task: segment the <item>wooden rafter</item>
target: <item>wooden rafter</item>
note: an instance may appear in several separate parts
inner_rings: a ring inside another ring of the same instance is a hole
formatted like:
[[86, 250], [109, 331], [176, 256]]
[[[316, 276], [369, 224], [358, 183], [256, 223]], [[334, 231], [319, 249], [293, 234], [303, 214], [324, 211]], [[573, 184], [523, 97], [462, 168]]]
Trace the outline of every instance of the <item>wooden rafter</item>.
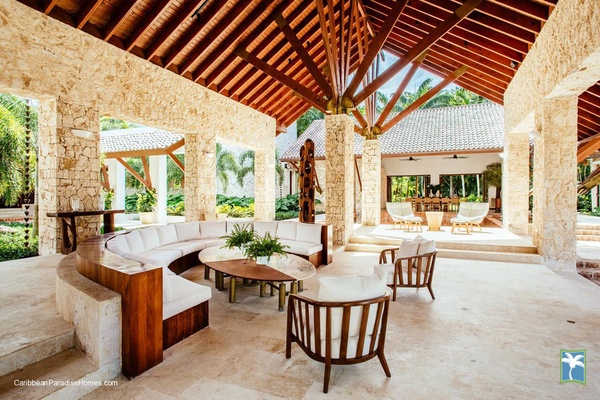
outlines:
[[179, 73], [183, 74], [188, 71], [193, 64], [197, 61], [211, 44], [232, 24], [235, 19], [237, 19], [252, 2], [252, 0], [241, 0], [227, 13], [225, 17], [220, 20], [209, 32], [190, 52], [186, 57], [186, 59], [179, 67]]
[[111, 190], [109, 178], [108, 173], [108, 168], [106, 165], [102, 165], [101, 168], [102, 179], [101, 180], [101, 184], [107, 191]]
[[367, 126], [367, 122], [363, 116], [357, 109], [353, 109], [352, 112], [352, 113], [357, 120], [361, 126], [363, 128], [365, 128]]
[[76, 28], [81, 29], [86, 24], [91, 16], [98, 7], [102, 2], [102, 0], [97, 0], [93, 1], [87, 1], [82, 11], [78, 14], [77, 19]]
[[388, 121], [386, 124], [381, 127], [382, 131], [385, 132], [395, 125], [432, 98], [449, 84], [453, 82], [467, 71], [467, 66], [462, 66], [446, 77], [443, 81], [439, 83], [422, 96], [417, 99], [401, 112]]
[[169, 153], [167, 154], [171, 159], [177, 166], [182, 172], [185, 172], [185, 167], [183, 163], [172, 153]]
[[462, 20], [483, 1], [481, 0], [468, 0], [460, 7], [447, 19], [439, 25], [428, 35], [415, 46], [402, 58], [393, 63], [390, 67], [368, 85], [359, 93], [354, 98], [355, 104], [359, 104], [363, 101], [392, 78], [406, 66], [413, 61], [420, 55], [430, 47], [446, 33]]
[[251, 63], [257, 68], [261, 70], [286, 86], [317, 108], [325, 113], [325, 101], [314, 93], [302, 85], [290, 78], [262, 60], [245, 50], [237, 49], [236, 54], [243, 59]]
[[369, 44], [368, 49], [352, 80], [346, 89], [344, 95], [345, 96], [350, 98], [354, 96], [355, 92], [368, 70], [379, 53], [392, 29], [396, 23], [408, 1], [409, 0], [396, 0], [390, 14], [387, 17], [381, 28], [377, 34]]
[[411, 67], [393, 94], [383, 110], [380, 115], [375, 125], [382, 126], [395, 105], [398, 101], [405, 90], [407, 86], [425, 58], [427, 53], [424, 52], [414, 61]]
[[120, 7], [116, 12], [104, 29], [103, 41], [108, 41], [115, 33], [119, 27], [124, 21], [132, 12], [139, 0], [126, 0]]
[[[326, 57], [328, 64], [328, 76], [332, 85], [332, 98], [335, 99], [340, 95], [338, 75], [337, 59], [334, 55], [332, 42], [335, 38], [335, 28], [331, 34], [330, 31], [330, 25], [325, 13], [325, 9], [322, 1], [316, 0], [317, 7], [322, 38], [323, 40]], [[329, 18], [334, 20], [334, 14], [332, 11]], [[330, 0], [329, 3], [333, 0]]]
[[161, 0], [152, 8], [151, 12], [146, 15], [144, 19], [135, 29], [129, 36], [125, 42], [124, 47], [127, 51], [131, 51], [133, 48], [144, 34], [147, 33], [152, 26], [159, 18], [174, 0]]
[[507, 9], [518, 12], [519, 13], [525, 15], [544, 21], [548, 19], [548, 8], [534, 2], [529, 1], [517, 0], [487, 0]]
[[[152, 188], [151, 182], [146, 180], [125, 161], [121, 158], [116, 158], [117, 161], [124, 166], [126, 170], [132, 174], [135, 178], [147, 188], [150, 189]], [[146, 159], [142, 156], [142, 160]]]
[[179, 11], [160, 31], [157, 38], [154, 39], [152, 43], [144, 52], [146, 60], [151, 60], [156, 55], [159, 50], [184, 22], [193, 16], [199, 6], [204, 0], [197, 0], [195, 1], [186, 3], [186, 6]]
[[577, 152], [577, 163], [580, 163], [597, 151], [600, 147], [600, 135], [590, 140], [579, 146]]
[[274, 15], [274, 19], [280, 29], [284, 34], [291, 46], [298, 55], [317, 83], [328, 98], [332, 97], [332, 91], [326, 78], [313, 60], [312, 57], [305, 48], [292, 29], [287, 21], [280, 12], [279, 14]]
[[166, 154], [172, 153], [174, 151], [180, 148], [185, 145], [185, 138], [183, 138], [171, 145], [166, 148], [165, 149]]
[[147, 183], [149, 188], [151, 188], [153, 187], [151, 178], [149, 165], [148, 160], [148, 158], [144, 156], [145, 157], [141, 157], [142, 164], [144, 169], [145, 179]]
[[47, 1], [46, 4], [42, 9], [45, 14], [50, 14], [50, 13], [56, 5], [58, 1], [59, 0], [49, 0], [51, 1]]

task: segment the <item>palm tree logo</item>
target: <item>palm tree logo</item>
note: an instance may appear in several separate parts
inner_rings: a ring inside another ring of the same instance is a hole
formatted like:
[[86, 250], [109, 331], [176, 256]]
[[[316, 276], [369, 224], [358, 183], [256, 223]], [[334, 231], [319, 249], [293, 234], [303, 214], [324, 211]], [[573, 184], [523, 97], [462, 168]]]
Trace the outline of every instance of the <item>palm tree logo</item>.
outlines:
[[[571, 381], [585, 384], [585, 350], [574, 351], [568, 350], [561, 350], [561, 366], [563, 362], [568, 365], [568, 379], [566, 379], [566, 368], [561, 367], [561, 382], [567, 382]], [[573, 369], [577, 374], [577, 368], [580, 367], [584, 370], [580, 373], [582, 374], [578, 374], [574, 380], [573, 376]], [[582, 377], [582, 379], [578, 379], [578, 375]]]

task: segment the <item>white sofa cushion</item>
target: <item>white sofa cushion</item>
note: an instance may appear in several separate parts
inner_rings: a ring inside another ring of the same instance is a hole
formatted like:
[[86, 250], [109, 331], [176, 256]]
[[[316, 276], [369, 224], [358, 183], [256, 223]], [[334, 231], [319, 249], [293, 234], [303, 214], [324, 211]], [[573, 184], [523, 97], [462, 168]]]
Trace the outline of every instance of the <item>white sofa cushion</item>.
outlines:
[[417, 254], [420, 255], [430, 253], [435, 251], [436, 249], [435, 241], [433, 240], [429, 240], [419, 235], [412, 241], [419, 244], [419, 246]]
[[226, 228], [226, 221], [214, 222], [206, 222], [204, 221], [199, 223], [200, 227], [201, 239], [212, 238], [219, 238], [223, 236], [227, 235]]
[[199, 241], [193, 240], [194, 241], [189, 241], [173, 243], [168, 245], [159, 247], [158, 250], [178, 250], [182, 252], [182, 256], [198, 251], [202, 250], [206, 247], [205, 243]]
[[211, 297], [211, 289], [208, 287], [194, 283], [186, 279], [176, 275], [169, 275], [167, 276], [172, 294], [171, 299], [167, 302], [163, 302], [163, 321], [181, 312], [193, 307], [210, 299]]
[[127, 253], [130, 253], [130, 249], [125, 236], [121, 234], [116, 236], [106, 242], [106, 248], [110, 251], [118, 255], [122, 256]]
[[322, 225], [318, 224], [301, 223], [297, 223], [296, 236], [296, 241], [317, 244], [321, 244], [321, 235]]
[[297, 226], [298, 222], [288, 221], [280, 221], [278, 223], [276, 236], [280, 239], [289, 240], [296, 240], [296, 234]]
[[177, 234], [177, 238], [179, 242], [197, 239], [201, 239], [200, 229], [199, 222], [190, 222], [186, 223], [180, 223], [174, 224]]
[[170, 263], [182, 256], [182, 252], [179, 250], [171, 250], [155, 249], [142, 253], [140, 256], [156, 261], [152, 264], [157, 265], [164, 267], [167, 267]]
[[299, 255], [308, 256], [318, 252], [322, 250], [323, 248], [322, 244], [317, 244], [304, 242], [300, 242], [291, 240], [279, 240], [282, 244], [290, 247], [283, 250], [287, 253], [295, 254]]
[[148, 264], [153, 265], [160, 265], [157, 260], [151, 258], [145, 257], [139, 254], [137, 254], [127, 253], [123, 255], [123, 257], [140, 262], [144, 265]]
[[219, 247], [225, 245], [226, 239], [212, 238], [213, 239], [208, 238], [210, 239], [204, 239], [189, 241], [192, 242], [197, 243], [201, 243], [206, 247], [204, 248], [219, 246]]
[[139, 231], [133, 231], [125, 235], [126, 240], [131, 254], [140, 254], [145, 251], [145, 247]]
[[169, 275], [175, 275], [174, 273], [167, 268], [166, 267], [162, 267], [163, 277], [163, 304], [165, 303], [173, 300], [173, 294], [170, 282]]
[[178, 240], [176, 229], [174, 224], [168, 224], [170, 225], [159, 226], [155, 229], [157, 229], [160, 245], [160, 246], [164, 246], [173, 243], [177, 242]]
[[259, 236], [264, 237], [266, 232], [269, 232], [272, 237], [276, 237], [277, 235], [278, 221], [254, 221], [253, 226], [253, 227], [255, 231]]
[[144, 250], [147, 251], [154, 249], [160, 246], [159, 238], [157, 231], [155, 227], [150, 227], [143, 229], [139, 230], [140, 235], [144, 244]]

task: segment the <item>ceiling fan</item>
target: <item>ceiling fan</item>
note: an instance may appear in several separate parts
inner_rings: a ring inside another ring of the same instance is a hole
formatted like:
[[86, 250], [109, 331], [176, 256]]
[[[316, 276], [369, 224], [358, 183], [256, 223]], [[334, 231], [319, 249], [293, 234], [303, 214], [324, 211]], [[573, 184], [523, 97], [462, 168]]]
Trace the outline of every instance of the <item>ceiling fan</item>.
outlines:
[[404, 159], [400, 159], [400, 161], [417, 161], [421, 159], [419, 158], [415, 158], [411, 156], [411, 157], [406, 158]]
[[467, 156], [459, 156], [455, 154], [453, 156], [449, 157], [444, 157], [444, 159], [465, 159], [470, 157]]

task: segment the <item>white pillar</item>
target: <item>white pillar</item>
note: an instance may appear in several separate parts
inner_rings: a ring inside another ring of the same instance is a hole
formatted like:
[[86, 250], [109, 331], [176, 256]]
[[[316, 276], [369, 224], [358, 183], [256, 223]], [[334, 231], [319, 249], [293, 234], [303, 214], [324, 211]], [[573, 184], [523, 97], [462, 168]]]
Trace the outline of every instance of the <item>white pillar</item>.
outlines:
[[[527, 134], [507, 134], [505, 136], [505, 140], [502, 177], [502, 202], [503, 222], [504, 228], [518, 234], [528, 234], [529, 212], [529, 159], [530, 155], [529, 148], [529, 138]], [[490, 208], [496, 205], [491, 203]]]
[[329, 115], [325, 116], [326, 133], [325, 138], [326, 168], [326, 223], [333, 225], [333, 243], [342, 245], [348, 242], [353, 233], [354, 212], [354, 133], [352, 120], [345, 114], [339, 115]]
[[[108, 159], [107, 162], [110, 186], [114, 193], [112, 207], [114, 209], [125, 209], [125, 198], [126, 194], [125, 181], [125, 168], [115, 159]], [[115, 221], [121, 221], [125, 218], [123, 214], [115, 214]]]
[[155, 209], [155, 221], [159, 223], [166, 223], [167, 191], [167, 166], [166, 155], [161, 155], [159, 156], [149, 156], [149, 162], [150, 174], [153, 186], [157, 192], [157, 205]]
[[380, 224], [381, 208], [381, 146], [379, 140], [366, 140], [363, 142], [362, 163], [362, 208], [361, 219], [363, 225], [372, 226], [376, 226]]
[[538, 253], [543, 256], [545, 265], [555, 270], [576, 271], [576, 246], [577, 200], [576, 188], [577, 176], [577, 96], [572, 97], [544, 99], [540, 112], [536, 116], [541, 126], [541, 136], [535, 140], [534, 151], [534, 195], [533, 240], [538, 249]]

